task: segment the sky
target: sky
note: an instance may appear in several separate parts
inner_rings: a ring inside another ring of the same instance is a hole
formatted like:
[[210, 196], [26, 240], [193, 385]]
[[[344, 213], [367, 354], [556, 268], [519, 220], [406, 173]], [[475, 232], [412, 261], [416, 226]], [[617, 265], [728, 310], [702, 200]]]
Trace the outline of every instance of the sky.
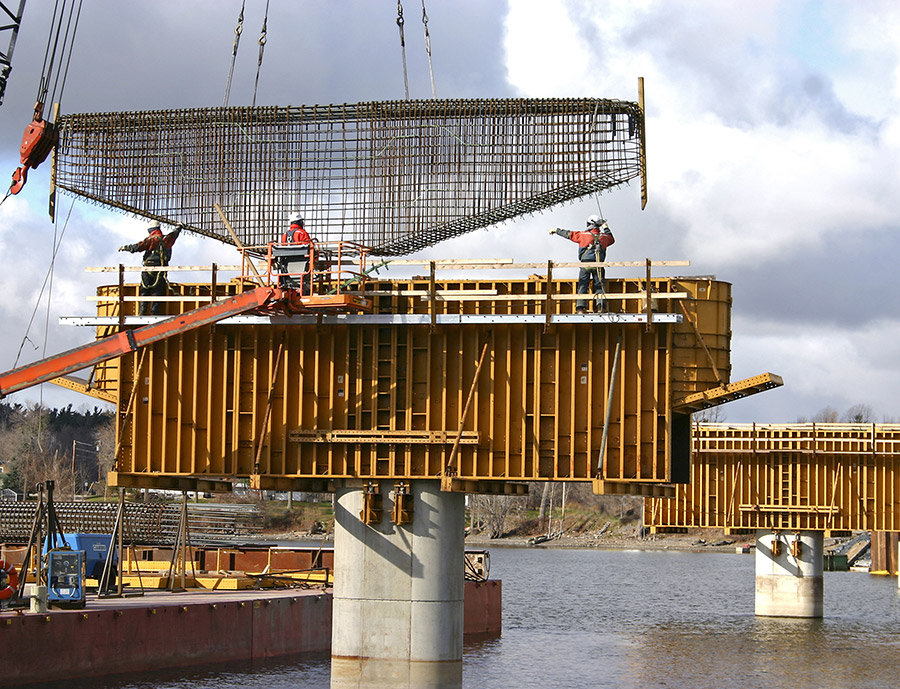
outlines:
[[[649, 203], [642, 212], [638, 183], [444, 242], [420, 254], [424, 257], [512, 258], [518, 261], [574, 260], [573, 245], [543, 232], [547, 226], [580, 229], [599, 204], [617, 239], [608, 260], [691, 260], [690, 275], [712, 275], [733, 285], [732, 381], [771, 371], [784, 377], [785, 387], [725, 405], [720, 418], [730, 422], [791, 423], [829, 406], [841, 412], [861, 403], [871, 407], [876, 421], [900, 421], [900, 314], [895, 262], [900, 250], [900, 3], [890, 0], [845, 2], [672, 0], [426, 0], [437, 98], [592, 97], [637, 100], [637, 77], [645, 78]], [[84, 4], [62, 101], [64, 113], [221, 106], [241, 0], [88, 0]], [[120, 263], [117, 246], [144, 238], [146, 221], [61, 196], [55, 226], [47, 217], [48, 164], [31, 172], [26, 189], [0, 206], [0, 371], [87, 342], [94, 335], [87, 329], [57, 324], [59, 316], [91, 315], [95, 304], [86, 299], [103, 280], [83, 268]], [[386, 0], [270, 0], [266, 44], [257, 97], [258, 105], [304, 105], [404, 98], [396, 2]], [[0, 118], [0, 171], [14, 172], [23, 128], [31, 119], [50, 23], [51, 2], [27, 4]], [[244, 27], [231, 90], [231, 105], [251, 103], [265, 0], [246, 0]], [[403, 3], [411, 98], [432, 97], [419, 2]], [[203, 237], [183, 236], [176, 246], [175, 264], [235, 262], [235, 250]], [[10, 396], [12, 402], [93, 407], [92, 399], [48, 385]], [[46, 307], [54, 236], [60, 247], [54, 263], [49, 311]]]

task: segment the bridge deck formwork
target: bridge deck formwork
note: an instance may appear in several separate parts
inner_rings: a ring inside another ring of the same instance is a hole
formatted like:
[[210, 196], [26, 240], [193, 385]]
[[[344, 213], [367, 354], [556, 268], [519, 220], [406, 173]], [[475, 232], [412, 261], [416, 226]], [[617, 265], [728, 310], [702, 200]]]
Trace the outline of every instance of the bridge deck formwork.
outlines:
[[699, 424], [694, 426], [690, 484], [678, 486], [672, 499], [647, 499], [645, 506], [645, 522], [652, 532], [700, 527], [721, 528], [731, 532], [772, 531], [824, 531], [827, 535], [859, 530], [900, 531], [900, 424], [828, 424], [810, 423], [787, 425], [734, 424]]
[[[685, 398], [728, 382], [730, 370], [730, 284], [705, 278], [609, 279], [609, 313], [574, 315], [575, 282], [538, 277], [509, 281], [368, 281], [371, 314], [239, 317], [170, 338], [103, 365], [94, 374], [98, 392], [116, 400], [120, 430], [114, 484], [125, 486], [185, 486], [176, 479], [250, 479], [256, 487], [328, 490], [331, 479], [403, 479], [453, 477], [455, 490], [510, 492], [510, 482], [550, 480], [594, 481], [598, 491], [652, 494], [652, 487], [688, 479], [690, 410], [679, 406]], [[100, 315], [119, 322], [98, 328], [101, 335], [127, 326], [135, 305], [118, 297], [137, 294], [134, 284], [100, 288]], [[182, 300], [168, 305], [170, 312], [193, 309], [205, 299], [244, 289], [242, 282], [217, 285], [173, 285]]]

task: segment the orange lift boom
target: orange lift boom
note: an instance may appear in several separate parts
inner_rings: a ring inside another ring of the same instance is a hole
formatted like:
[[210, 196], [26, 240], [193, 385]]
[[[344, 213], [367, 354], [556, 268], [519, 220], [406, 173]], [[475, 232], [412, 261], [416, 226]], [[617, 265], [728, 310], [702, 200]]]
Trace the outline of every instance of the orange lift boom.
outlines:
[[125, 354], [157, 341], [211, 324], [229, 317], [257, 309], [285, 298], [285, 290], [267, 287], [259, 287], [254, 289], [171, 318], [138, 328], [121, 331], [113, 335], [42, 360], [0, 374], [0, 398], [10, 394]]

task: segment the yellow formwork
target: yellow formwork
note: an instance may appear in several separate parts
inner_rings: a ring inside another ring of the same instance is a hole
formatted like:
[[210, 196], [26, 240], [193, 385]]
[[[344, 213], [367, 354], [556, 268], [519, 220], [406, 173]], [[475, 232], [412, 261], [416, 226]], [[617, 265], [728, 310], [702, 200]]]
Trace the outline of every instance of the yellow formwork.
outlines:
[[833, 532], [857, 530], [900, 531], [900, 424], [811, 424], [761, 425], [698, 424], [694, 426], [690, 485], [677, 486], [674, 499], [647, 499], [645, 503], [645, 524], [655, 531], [700, 527], [721, 528], [731, 531], [765, 529], [788, 530], [818, 530]]
[[[176, 475], [230, 478], [257, 477], [257, 486], [278, 479], [406, 479], [441, 476], [456, 445], [455, 476], [466, 481], [592, 480], [656, 483], [687, 479], [689, 415], [678, 412], [673, 402], [730, 381], [730, 284], [706, 278], [652, 278], [646, 299], [647, 279], [609, 279], [608, 286], [612, 322], [571, 318], [553, 323], [549, 317], [574, 313], [575, 281], [536, 277], [512, 281], [419, 279], [369, 282], [366, 289], [374, 304], [372, 317], [345, 323], [338, 319], [286, 318], [228, 321], [167, 339], [98, 368], [94, 385], [117, 398], [120, 434], [114, 480], [126, 485], [150, 485], [160, 477]], [[212, 291], [221, 296], [242, 289], [242, 282], [217, 285], [173, 285], [183, 300], [168, 303], [170, 314], [200, 306]], [[115, 302], [116, 295], [135, 295], [135, 285], [101, 287], [99, 316], [133, 313], [134, 302]], [[597, 469], [618, 338], [622, 343], [611, 400], [609, 428], [602, 470]], [[422, 317], [415, 324], [376, 319], [394, 314]], [[439, 319], [452, 314], [482, 319], [447, 323]], [[653, 325], [633, 321], [638, 315], [649, 316]], [[118, 325], [100, 327], [100, 335], [116, 330]]]

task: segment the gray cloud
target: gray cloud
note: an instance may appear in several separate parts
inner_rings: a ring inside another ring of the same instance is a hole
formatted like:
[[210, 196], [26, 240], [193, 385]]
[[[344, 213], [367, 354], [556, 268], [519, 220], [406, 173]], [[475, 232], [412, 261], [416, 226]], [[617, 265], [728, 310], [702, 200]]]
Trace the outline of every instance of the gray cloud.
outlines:
[[[789, 387], [729, 406], [729, 421], [791, 421], [829, 404], [841, 409], [859, 401], [872, 404], [878, 414], [893, 414], [893, 345], [879, 333], [894, 332], [898, 317], [891, 262], [900, 249], [895, 171], [897, 152], [890, 122], [869, 113], [864, 101], [850, 102], [843, 89], [858, 73], [837, 54], [825, 65], [779, 42], [780, 15], [791, 3], [599, 3], [594, 0], [537, 2], [431, 1], [428, 6], [438, 98], [570, 94], [633, 99], [636, 75], [648, 76], [650, 206], [641, 214], [636, 186], [614, 191], [599, 199], [616, 235], [615, 260], [693, 258], [690, 274], [713, 274], [734, 284], [735, 378], [770, 370], [784, 374]], [[222, 103], [239, 1], [95, 0], [85, 4], [62, 109], [81, 112], [217, 106]], [[366, 0], [272, 2], [257, 103], [291, 105], [403, 98], [403, 86], [395, 3]], [[36, 170], [22, 197], [0, 208], [0, 253], [3, 257], [0, 368], [11, 366], [48, 264], [53, 230], [44, 215], [47, 170]], [[87, 330], [51, 326], [58, 315], [92, 310], [84, 298], [99, 281], [81, 272], [86, 264], [116, 264], [115, 247], [143, 231], [141, 222], [78, 203], [56, 266], [49, 349], [54, 352], [87, 341]], [[433, 247], [430, 255], [509, 256], [525, 260], [570, 259], [571, 250], [539, 233], [546, 226], [578, 227], [597, 204], [589, 199]], [[33, 2], [27, 6], [5, 102], [0, 109], [0, 172], [14, 169], [23, 128], [30, 118], [52, 5]], [[230, 103], [250, 104], [264, 0], [248, 0]], [[420, 3], [406, 2], [406, 34], [411, 97], [431, 97], [423, 38]], [[175, 259], [203, 263], [226, 250], [214, 242], [194, 240], [178, 244]], [[527, 6], [534, 32], [510, 28], [506, 14]], [[886, 87], [878, 94], [896, 127], [897, 97]], [[574, 35], [558, 33], [559, 12], [567, 12], [575, 24]], [[43, 315], [30, 338], [43, 341]], [[584, 63], [557, 63], [560, 56], [584, 58]], [[897, 66], [878, 54], [886, 73]], [[521, 54], [506, 51], [505, 42], [512, 41]], [[522, 54], [536, 59], [522, 67]]]

